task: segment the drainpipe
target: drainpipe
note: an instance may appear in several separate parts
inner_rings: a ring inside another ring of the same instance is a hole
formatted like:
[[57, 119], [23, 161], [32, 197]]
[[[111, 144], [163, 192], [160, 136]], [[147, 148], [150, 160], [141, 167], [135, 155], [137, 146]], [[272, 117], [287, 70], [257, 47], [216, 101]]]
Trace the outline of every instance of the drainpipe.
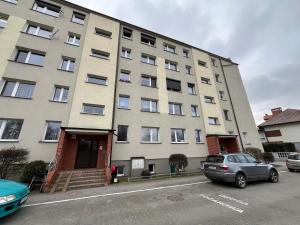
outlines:
[[234, 64], [223, 65], [222, 63], [222, 59], [219, 58], [221, 66], [222, 71], [224, 76], [225, 85], [227, 90], [230, 101], [231, 106], [232, 108], [234, 120], [236, 125], [239, 137], [239, 139], [241, 143], [242, 151], [246, 150], [244, 148], [243, 142], [241, 137], [241, 133], [239, 127], [236, 117], [235, 111], [234, 108], [232, 101], [231, 95], [229, 90], [227, 81], [223, 66], [231, 66]]

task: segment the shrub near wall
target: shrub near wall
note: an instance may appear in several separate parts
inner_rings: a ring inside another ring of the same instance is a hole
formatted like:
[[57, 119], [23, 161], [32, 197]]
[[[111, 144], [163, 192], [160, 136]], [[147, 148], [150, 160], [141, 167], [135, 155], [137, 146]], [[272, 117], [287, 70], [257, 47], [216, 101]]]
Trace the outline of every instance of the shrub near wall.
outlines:
[[263, 144], [264, 151], [267, 152], [296, 152], [296, 149], [294, 144], [292, 143], [265, 143], [267, 144]]

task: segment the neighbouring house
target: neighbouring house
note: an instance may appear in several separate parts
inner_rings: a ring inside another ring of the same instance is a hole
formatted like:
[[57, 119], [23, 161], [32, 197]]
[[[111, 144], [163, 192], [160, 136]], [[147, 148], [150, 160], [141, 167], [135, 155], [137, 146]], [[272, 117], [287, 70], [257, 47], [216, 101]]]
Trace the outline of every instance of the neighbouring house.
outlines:
[[260, 138], [263, 143], [293, 143], [298, 151], [300, 151], [300, 109], [287, 109], [283, 111], [281, 107], [277, 108], [271, 109], [272, 114], [270, 115], [266, 114], [264, 117], [265, 122], [258, 125]]
[[118, 176], [139, 176], [142, 170], [147, 170], [151, 173], [170, 173], [168, 159], [171, 154], [180, 153], [185, 154], [190, 162], [185, 170], [198, 170], [201, 162], [208, 154], [217, 154], [223, 151], [232, 152], [239, 152], [248, 147], [262, 148], [237, 63], [229, 59], [149, 30], [134, 25], [66, 1], [56, 0], [31, 0], [21, 1], [1, 0], [0, 5], [0, 106], [0, 148], [13, 145], [26, 148], [30, 151], [30, 160], [43, 160], [51, 163], [51, 172], [48, 177], [48, 184], [63, 188], [68, 186], [55, 181], [60, 180], [69, 181], [74, 189], [84, 186], [83, 178], [87, 175], [90, 180], [97, 173], [104, 177], [92, 185], [108, 184], [111, 165], [116, 165]]

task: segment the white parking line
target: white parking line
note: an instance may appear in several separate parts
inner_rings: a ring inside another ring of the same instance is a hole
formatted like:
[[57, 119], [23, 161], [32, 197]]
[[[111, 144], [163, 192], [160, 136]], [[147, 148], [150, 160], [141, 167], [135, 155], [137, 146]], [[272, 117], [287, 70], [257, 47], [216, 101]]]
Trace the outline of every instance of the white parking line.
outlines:
[[104, 197], [109, 196], [122, 195], [134, 193], [152, 191], [166, 189], [176, 188], [179, 187], [190, 186], [200, 184], [210, 183], [212, 181], [200, 181], [202, 182], [198, 182], [183, 184], [175, 185], [159, 187], [155, 188], [142, 189], [129, 191], [112, 193], [98, 195], [88, 196], [70, 199], [61, 200], [53, 201], [38, 203], [30, 204], [22, 206], [23, 207], [29, 207], [36, 206], [53, 204], [60, 203], [75, 201], [83, 200], [87, 199]]
[[213, 198], [206, 195], [200, 194], [199, 196], [203, 198], [218, 204], [226, 208], [230, 209], [239, 213], [243, 213], [245, 211], [241, 209], [225, 203], [217, 200]]
[[236, 199], [226, 195], [220, 194], [219, 195], [219, 196], [225, 199], [226, 199], [239, 203], [243, 205], [246, 205], [247, 207], [248, 203], [241, 200]]

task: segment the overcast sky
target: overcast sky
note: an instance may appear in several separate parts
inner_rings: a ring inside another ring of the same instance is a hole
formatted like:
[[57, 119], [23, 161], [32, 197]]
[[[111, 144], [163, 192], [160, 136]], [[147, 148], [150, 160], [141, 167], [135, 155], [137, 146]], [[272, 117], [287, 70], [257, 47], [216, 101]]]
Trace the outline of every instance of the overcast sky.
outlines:
[[256, 122], [261, 123], [264, 113], [269, 113], [271, 108], [279, 107], [288, 108], [300, 108], [300, 0], [215, 0], [87, 0], [69, 0], [83, 6], [151, 30], [190, 44], [231, 59], [238, 63]]

